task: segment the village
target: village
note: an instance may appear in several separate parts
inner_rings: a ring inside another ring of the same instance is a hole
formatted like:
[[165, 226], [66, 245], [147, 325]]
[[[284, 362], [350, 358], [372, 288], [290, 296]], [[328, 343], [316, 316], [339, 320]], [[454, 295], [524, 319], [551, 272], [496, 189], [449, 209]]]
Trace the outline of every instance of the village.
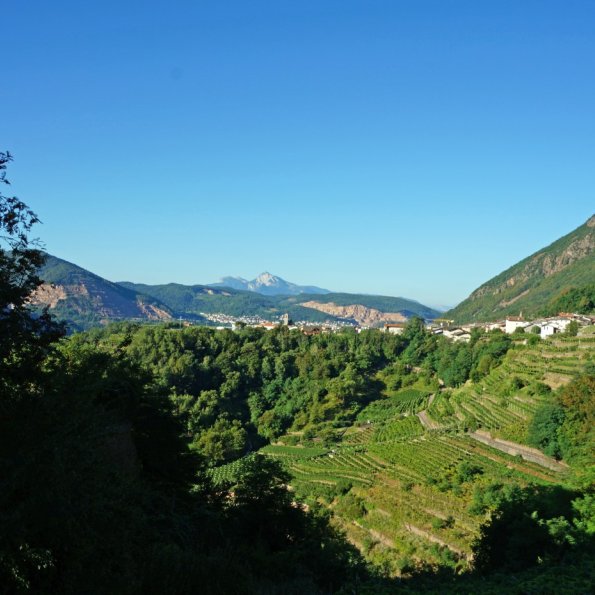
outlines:
[[[426, 329], [434, 335], [439, 335], [456, 342], [467, 342], [471, 340], [471, 334], [474, 329], [479, 329], [485, 332], [499, 330], [507, 334], [520, 333], [528, 333], [539, 336], [543, 339], [567, 331], [570, 324], [574, 322], [577, 328], [595, 324], [595, 317], [574, 313], [566, 313], [562, 312], [553, 317], [544, 317], [528, 320], [523, 317], [521, 312], [518, 316], [510, 316], [495, 322], [478, 322], [459, 325], [455, 325], [453, 320], [438, 318], [427, 322]], [[358, 333], [373, 327], [362, 326], [351, 320], [329, 320], [322, 323], [313, 323], [309, 321], [292, 321], [287, 314], [281, 315], [277, 321], [266, 320], [257, 316], [244, 316], [236, 317], [219, 313], [214, 314], [202, 313], [205, 318], [216, 324], [218, 329], [230, 328], [236, 330], [246, 327], [259, 328], [270, 330], [283, 326], [292, 331], [299, 331], [308, 335], [338, 332], [346, 328], [353, 328]], [[402, 321], [397, 323], [385, 323], [381, 330], [391, 334], [399, 334], [403, 333], [407, 323]]]
[[[454, 325], [454, 321], [446, 319], [436, 319], [427, 325], [427, 329], [434, 335], [441, 335], [451, 340], [465, 342], [470, 341], [472, 330], [479, 329], [488, 332], [497, 329], [507, 334], [520, 333], [528, 333], [536, 335], [543, 339], [569, 330], [569, 325], [574, 322], [576, 328], [595, 324], [595, 317], [573, 313], [560, 313], [556, 316], [525, 320], [520, 312], [520, 316], [509, 316], [502, 320], [494, 322], [474, 323], [459, 325]], [[385, 324], [384, 331], [395, 334], [402, 334], [405, 324], [399, 323], [397, 324]]]

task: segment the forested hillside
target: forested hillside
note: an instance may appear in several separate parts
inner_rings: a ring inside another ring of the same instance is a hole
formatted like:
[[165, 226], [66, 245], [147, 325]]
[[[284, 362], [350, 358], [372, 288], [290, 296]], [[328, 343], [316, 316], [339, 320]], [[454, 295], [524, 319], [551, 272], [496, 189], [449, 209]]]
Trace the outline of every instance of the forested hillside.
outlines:
[[[477, 289], [465, 300], [444, 316], [461, 322], [496, 320], [510, 314], [530, 316], [557, 314], [561, 308], [569, 308], [569, 311], [589, 313], [594, 311], [595, 299], [593, 284], [595, 277], [595, 216], [592, 216], [587, 222], [565, 236], [506, 270]], [[578, 299], [566, 299], [569, 293]]]
[[[594, 464], [595, 326], [543, 341], [536, 335], [473, 332], [470, 343], [451, 343], [426, 331], [422, 318], [411, 318], [402, 335], [349, 329], [333, 334], [306, 335], [283, 326], [272, 331], [248, 328], [237, 331], [124, 322], [66, 337], [64, 327], [45, 311], [33, 310], [30, 297], [43, 284], [38, 272], [45, 258], [28, 236], [38, 217], [20, 200], [0, 195], [0, 586], [3, 593], [80, 594], [200, 593], [281, 595], [414, 592], [457, 593], [547, 592], [586, 593], [592, 591], [595, 526]], [[0, 183], [10, 157], [0, 152]]]
[[[327, 593], [368, 574], [357, 553], [328, 522], [324, 511], [297, 508], [286, 485], [290, 479], [280, 464], [263, 456], [242, 461], [232, 484], [214, 485], [207, 469], [209, 461], [197, 443], [190, 449], [187, 433], [172, 400], [178, 373], [166, 365], [166, 389], [127, 349], [132, 331], [109, 333], [102, 339], [81, 336], [60, 340], [65, 328], [51, 319], [47, 310], [40, 313], [31, 308], [30, 295], [43, 284], [38, 272], [45, 256], [28, 237], [38, 218], [21, 200], [0, 195], [0, 480], [0, 590], [4, 593], [117, 593]], [[11, 155], [0, 153], [0, 184]]]

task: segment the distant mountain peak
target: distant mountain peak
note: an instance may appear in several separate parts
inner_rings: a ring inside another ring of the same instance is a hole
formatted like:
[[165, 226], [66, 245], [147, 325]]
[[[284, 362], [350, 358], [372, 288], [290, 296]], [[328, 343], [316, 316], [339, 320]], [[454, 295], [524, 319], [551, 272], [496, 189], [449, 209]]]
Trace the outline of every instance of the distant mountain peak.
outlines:
[[271, 286], [286, 283], [284, 280], [279, 277], [268, 272], [263, 272], [254, 279], [251, 283]]
[[241, 277], [234, 277], [230, 276], [224, 277], [217, 283], [209, 285], [213, 287], [228, 287], [234, 289], [254, 292], [266, 295], [289, 295], [312, 294], [327, 294], [331, 291], [315, 286], [302, 286], [287, 281], [282, 278], [267, 271], [264, 271], [251, 281], [249, 281]]

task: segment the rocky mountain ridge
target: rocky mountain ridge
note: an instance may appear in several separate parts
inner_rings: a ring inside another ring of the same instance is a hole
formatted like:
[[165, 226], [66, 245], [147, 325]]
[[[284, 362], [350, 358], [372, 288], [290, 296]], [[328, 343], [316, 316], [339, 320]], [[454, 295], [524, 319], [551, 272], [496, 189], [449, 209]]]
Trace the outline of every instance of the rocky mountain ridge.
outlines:
[[254, 279], [249, 281], [241, 277], [224, 277], [217, 283], [208, 285], [212, 287], [227, 287], [238, 290], [255, 292], [264, 295], [289, 295], [312, 294], [325, 294], [332, 293], [328, 290], [314, 286], [305, 286], [294, 284], [268, 272], [263, 272]]
[[[286, 312], [293, 320], [314, 323], [343, 320], [352, 321], [369, 326], [381, 326], [384, 321], [404, 320], [415, 315], [431, 319], [439, 313], [415, 301], [403, 298], [331, 293], [320, 294], [270, 295], [224, 287], [197, 285], [188, 286], [174, 283], [159, 285], [134, 284], [129, 282], [114, 283], [69, 262], [48, 254], [45, 266], [40, 271], [40, 276], [45, 282], [32, 297], [31, 303], [37, 307], [47, 306], [57, 318], [67, 321], [71, 330], [79, 330], [117, 320], [164, 321], [181, 318], [199, 323], [227, 318], [277, 320]], [[260, 279], [260, 283], [270, 283], [278, 287], [277, 278], [272, 275]]]
[[580, 227], [511, 267], [487, 282], [471, 293], [469, 297], [445, 315], [460, 322], [487, 320], [492, 320], [505, 315], [523, 313], [530, 315], [539, 314], [558, 296], [572, 288], [581, 288], [595, 281], [595, 216], [592, 216]]
[[322, 303], [312, 300], [301, 303], [303, 307], [311, 308], [331, 315], [340, 319], [348, 320], [352, 320], [363, 326], [376, 326], [382, 323], [395, 322], [404, 322], [408, 319], [405, 315], [399, 312], [382, 312], [374, 308], [367, 307], [360, 304], [353, 304], [342, 306], [332, 302]]
[[112, 320], [133, 319], [152, 321], [164, 321], [172, 319], [172, 312], [166, 305], [147, 295], [128, 289], [92, 273], [74, 264], [47, 254], [46, 262], [38, 274], [45, 281], [32, 295], [30, 301], [33, 306], [41, 307], [47, 306], [57, 318], [66, 320], [72, 329], [82, 329]]

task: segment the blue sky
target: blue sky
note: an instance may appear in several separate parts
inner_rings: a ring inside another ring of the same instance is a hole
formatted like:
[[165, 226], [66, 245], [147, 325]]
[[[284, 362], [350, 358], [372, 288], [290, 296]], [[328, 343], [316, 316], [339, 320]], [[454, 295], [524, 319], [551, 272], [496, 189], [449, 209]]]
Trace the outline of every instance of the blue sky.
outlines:
[[2, 9], [3, 66], [0, 147], [16, 157], [8, 172], [13, 192], [38, 212], [44, 224], [36, 230], [50, 252], [111, 279], [153, 283], [208, 283], [226, 274], [252, 278], [265, 269], [297, 283], [314, 284], [337, 290], [405, 296], [430, 304], [454, 304], [487, 279], [583, 223], [595, 210], [595, 5], [592, 1], [504, 0], [348, 0], [154, 1], [53, 2], [8, 2]]

